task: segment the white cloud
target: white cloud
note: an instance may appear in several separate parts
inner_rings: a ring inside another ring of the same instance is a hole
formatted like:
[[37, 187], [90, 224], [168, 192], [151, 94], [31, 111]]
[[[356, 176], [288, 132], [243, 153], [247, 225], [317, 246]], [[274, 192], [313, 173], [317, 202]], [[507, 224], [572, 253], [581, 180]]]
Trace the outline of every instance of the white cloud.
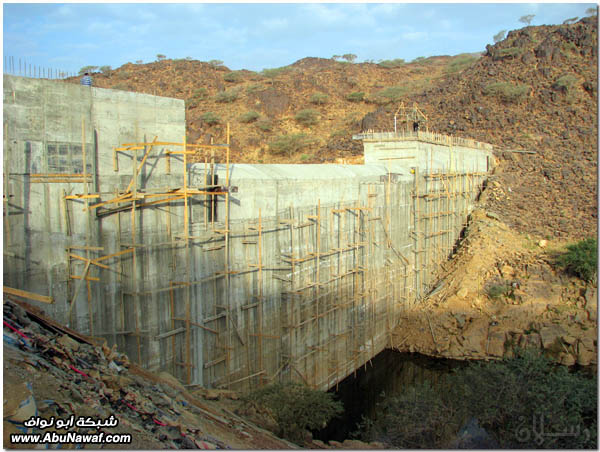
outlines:
[[289, 21], [285, 18], [274, 18], [270, 19], [266, 19], [261, 22], [261, 26], [269, 31], [276, 31], [285, 29], [289, 27]]

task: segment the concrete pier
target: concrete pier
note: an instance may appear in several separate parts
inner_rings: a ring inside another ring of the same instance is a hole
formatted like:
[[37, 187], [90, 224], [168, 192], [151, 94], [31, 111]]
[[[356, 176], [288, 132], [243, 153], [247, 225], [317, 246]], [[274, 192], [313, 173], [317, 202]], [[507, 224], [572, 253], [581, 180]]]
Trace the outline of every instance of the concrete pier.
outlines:
[[80, 331], [119, 345], [132, 359], [152, 370], [166, 369], [187, 383], [243, 389], [278, 380], [296, 380], [327, 390], [361, 366], [387, 346], [400, 314], [431, 290], [439, 264], [448, 258], [491, 166], [491, 145], [421, 132], [415, 135], [375, 134], [356, 136], [365, 142], [365, 165], [273, 165], [225, 164], [226, 146], [214, 148], [216, 164], [187, 164], [187, 157], [194, 149], [185, 143], [184, 101], [41, 80], [4, 76], [4, 191], [4, 285], [53, 297], [52, 305], [32, 301], [58, 320]]

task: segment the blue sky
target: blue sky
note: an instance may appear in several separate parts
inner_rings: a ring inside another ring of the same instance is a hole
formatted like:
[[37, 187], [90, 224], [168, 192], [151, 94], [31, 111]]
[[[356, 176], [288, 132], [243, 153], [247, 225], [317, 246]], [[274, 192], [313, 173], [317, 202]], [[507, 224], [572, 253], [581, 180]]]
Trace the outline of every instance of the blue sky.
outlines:
[[268, 3], [190, 3], [172, 4], [150, 3], [3, 3], [3, 55], [25, 59], [29, 64], [74, 72], [87, 65], [109, 65], [114, 68], [139, 60], [154, 62], [158, 53], [171, 58], [191, 57], [203, 61], [220, 59], [231, 69], [259, 70], [287, 65], [307, 56], [329, 58], [333, 55], [351, 53], [358, 55], [357, 61], [402, 58], [408, 61], [420, 56], [446, 55], [482, 51], [498, 31], [516, 29], [525, 26], [517, 20], [523, 15], [536, 14], [531, 25], [556, 24], [575, 16], [582, 17], [593, 3]]

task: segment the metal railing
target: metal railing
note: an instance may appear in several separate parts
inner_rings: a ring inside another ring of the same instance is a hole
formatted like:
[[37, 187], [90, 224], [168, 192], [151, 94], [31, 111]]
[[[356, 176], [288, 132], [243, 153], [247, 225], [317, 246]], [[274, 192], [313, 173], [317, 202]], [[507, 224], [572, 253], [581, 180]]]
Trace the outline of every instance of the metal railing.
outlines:
[[363, 140], [386, 141], [412, 141], [416, 140], [426, 142], [451, 146], [460, 146], [491, 151], [493, 148], [492, 144], [480, 142], [470, 139], [446, 135], [438, 133], [421, 131], [414, 132], [401, 131], [403, 132], [367, 132], [353, 135], [352, 139]]
[[54, 68], [45, 67], [33, 64], [27, 61], [23, 58], [5, 55], [4, 60], [3, 73], [6, 74], [34, 78], [57, 79], [64, 79], [70, 77], [76, 76], [75, 72], [66, 71]]

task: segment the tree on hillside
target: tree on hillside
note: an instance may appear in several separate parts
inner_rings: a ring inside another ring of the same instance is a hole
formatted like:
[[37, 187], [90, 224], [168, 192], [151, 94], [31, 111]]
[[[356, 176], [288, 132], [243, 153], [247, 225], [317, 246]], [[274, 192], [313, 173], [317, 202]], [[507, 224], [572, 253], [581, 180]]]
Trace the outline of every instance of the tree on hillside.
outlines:
[[525, 15], [519, 18], [519, 21], [528, 25], [530, 25], [532, 19], [536, 16], [533, 14], [529, 15]]
[[136, 60], [135, 63], [138, 64], [143, 64], [143, 60]]
[[208, 60], [208, 64], [214, 67], [218, 67], [222, 66], [224, 62], [220, 60], [214, 59], [209, 61]]
[[104, 65], [99, 68], [100, 72], [101, 72], [105, 75], [109, 75], [111, 73], [112, 69], [110, 65]]
[[587, 9], [586, 10], [586, 14], [589, 15], [597, 15], [597, 11], [598, 11], [597, 7], [591, 7]]
[[567, 20], [563, 21], [563, 24], [570, 24], [575, 23], [578, 19], [578, 17], [572, 17], [574, 18], [565, 19]]
[[340, 59], [341, 58], [343, 58], [339, 55], [334, 55], [333, 54], [332, 59], [336, 61]]
[[494, 43], [497, 43], [505, 38], [506, 30], [502, 30], [497, 33], [497, 34], [493, 36]]
[[351, 63], [357, 58], [357, 55], [353, 54], [345, 54], [340, 57]]
[[157, 54], [156, 56], [158, 61], [162, 61], [162, 60], [166, 59], [166, 56], [162, 54]]
[[82, 67], [79, 71], [79, 75], [84, 75], [82, 74], [93, 72], [97, 70], [98, 70], [98, 66], [88, 65], [90, 66], [86, 66]]

